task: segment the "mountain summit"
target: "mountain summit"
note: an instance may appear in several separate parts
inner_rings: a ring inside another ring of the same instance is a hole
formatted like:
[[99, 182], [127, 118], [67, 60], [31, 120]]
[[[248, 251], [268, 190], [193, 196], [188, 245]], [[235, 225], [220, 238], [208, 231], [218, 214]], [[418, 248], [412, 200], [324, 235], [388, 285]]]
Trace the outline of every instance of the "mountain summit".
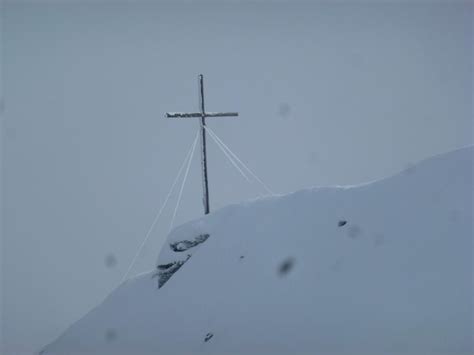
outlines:
[[472, 267], [473, 247], [473, 146], [426, 160], [392, 177], [365, 185], [350, 187], [315, 188], [230, 206], [176, 228], [170, 235], [158, 259], [156, 270], [129, 280], [112, 292], [106, 300], [73, 325], [61, 336], [40, 353], [46, 355], [156, 355], [213, 354], [217, 355], [270, 354], [377, 355], [472, 355], [473, 279]]

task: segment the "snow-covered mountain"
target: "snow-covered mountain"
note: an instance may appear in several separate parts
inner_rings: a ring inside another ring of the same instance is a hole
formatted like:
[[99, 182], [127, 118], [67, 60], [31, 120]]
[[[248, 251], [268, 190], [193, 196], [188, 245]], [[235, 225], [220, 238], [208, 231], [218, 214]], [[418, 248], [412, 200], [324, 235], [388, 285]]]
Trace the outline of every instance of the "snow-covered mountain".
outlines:
[[314, 188], [282, 196], [267, 198], [227, 207], [174, 229], [159, 257], [156, 270], [127, 281], [118, 288], [101, 304], [72, 326], [58, 339], [43, 350], [41, 354], [106, 354], [167, 355], [198, 354], [273, 354], [376, 355], [473, 354], [473, 270], [473, 148], [469, 147], [429, 159], [393, 177], [365, 185], [350, 187]]

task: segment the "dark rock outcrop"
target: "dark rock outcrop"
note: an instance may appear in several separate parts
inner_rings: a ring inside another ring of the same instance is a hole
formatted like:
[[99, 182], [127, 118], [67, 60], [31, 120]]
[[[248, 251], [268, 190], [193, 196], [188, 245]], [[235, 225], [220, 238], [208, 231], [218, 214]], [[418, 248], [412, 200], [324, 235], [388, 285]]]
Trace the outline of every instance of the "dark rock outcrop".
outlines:
[[[160, 288], [170, 279], [173, 274], [177, 271], [188, 261], [192, 254], [188, 254], [186, 258], [187, 259], [174, 261], [166, 264], [161, 264], [157, 266], [157, 272], [152, 277], [158, 277], [158, 288]], [[188, 250], [204, 242], [209, 238], [209, 234], [201, 234], [192, 240], [184, 240], [172, 243], [170, 243], [170, 249], [174, 252], [180, 253]]]
[[183, 252], [204, 242], [209, 238], [209, 234], [202, 234], [198, 236], [193, 240], [185, 240], [177, 242], [175, 242], [170, 244], [170, 248], [175, 252]]

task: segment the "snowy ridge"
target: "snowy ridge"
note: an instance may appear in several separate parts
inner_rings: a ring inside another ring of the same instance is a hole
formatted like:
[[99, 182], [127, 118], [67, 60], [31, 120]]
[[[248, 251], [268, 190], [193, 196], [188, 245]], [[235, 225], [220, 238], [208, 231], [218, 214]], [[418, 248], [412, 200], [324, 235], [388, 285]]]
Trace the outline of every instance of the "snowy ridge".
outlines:
[[472, 267], [473, 215], [472, 201], [474, 148], [469, 147], [429, 159], [393, 177], [372, 183], [348, 188], [318, 188], [226, 207], [198, 220], [187, 223], [173, 230], [157, 261], [157, 267], [179, 261], [186, 261], [158, 290], [154, 271], [123, 283], [101, 304], [72, 326], [57, 340], [45, 348], [43, 354], [135, 354], [139, 355], [158, 354], [301, 354], [346, 355], [353, 354], [422, 355], [427, 354], [472, 355], [473, 279]]

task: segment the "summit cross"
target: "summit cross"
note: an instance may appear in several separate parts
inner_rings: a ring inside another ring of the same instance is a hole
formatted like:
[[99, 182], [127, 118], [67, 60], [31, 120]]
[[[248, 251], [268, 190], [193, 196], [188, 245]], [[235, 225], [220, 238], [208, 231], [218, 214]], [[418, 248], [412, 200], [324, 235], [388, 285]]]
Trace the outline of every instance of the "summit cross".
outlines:
[[201, 162], [203, 186], [203, 196], [204, 214], [210, 214], [209, 195], [208, 177], [207, 166], [206, 141], [206, 131], [205, 127], [206, 125], [205, 118], [210, 117], [234, 117], [239, 116], [237, 112], [205, 112], [204, 89], [204, 83], [203, 76], [201, 73], [198, 77], [199, 91], [199, 106], [200, 112], [193, 112], [189, 113], [181, 112], [167, 112], [165, 115], [166, 118], [200, 118], [200, 132], [201, 154]]

